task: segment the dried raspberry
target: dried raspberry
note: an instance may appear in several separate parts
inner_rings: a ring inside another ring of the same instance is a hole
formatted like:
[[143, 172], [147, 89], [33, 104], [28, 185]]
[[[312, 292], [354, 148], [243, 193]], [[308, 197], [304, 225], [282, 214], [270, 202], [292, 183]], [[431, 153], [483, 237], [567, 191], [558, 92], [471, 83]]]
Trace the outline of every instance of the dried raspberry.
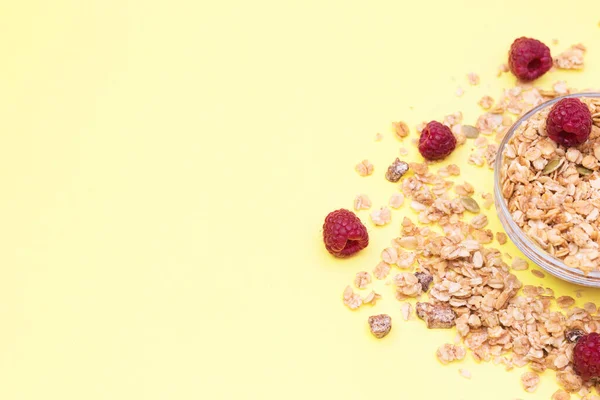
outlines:
[[589, 137], [592, 127], [592, 119], [590, 111], [585, 103], [576, 98], [566, 98], [557, 102], [552, 108], [547, 117], [546, 124], [546, 130], [549, 137], [557, 143], [569, 147], [576, 146], [585, 142]]
[[574, 348], [573, 353], [573, 365], [575, 370], [581, 377], [584, 381], [594, 378], [600, 377], [600, 334], [593, 332], [580, 338]]
[[421, 134], [418, 147], [419, 151], [424, 158], [428, 160], [439, 160], [448, 156], [455, 149], [457, 141], [450, 128], [436, 121], [430, 121], [422, 131]]
[[514, 75], [521, 80], [526, 81], [531, 81], [545, 74], [552, 66], [552, 59], [550, 50], [545, 44], [535, 39], [522, 37], [515, 40], [511, 46], [509, 53], [509, 68]]
[[369, 240], [367, 230], [358, 217], [351, 211], [344, 209], [339, 209], [328, 214], [323, 225], [323, 237], [326, 248], [331, 254], [337, 257], [342, 258], [350, 256], [367, 247]]

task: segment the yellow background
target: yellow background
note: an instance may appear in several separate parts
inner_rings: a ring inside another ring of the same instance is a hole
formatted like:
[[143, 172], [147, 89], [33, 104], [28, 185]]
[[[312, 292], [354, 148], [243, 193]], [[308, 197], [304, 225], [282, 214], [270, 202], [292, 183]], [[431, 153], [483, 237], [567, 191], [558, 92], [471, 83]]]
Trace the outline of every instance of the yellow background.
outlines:
[[[452, 331], [427, 331], [421, 321], [404, 322], [390, 288], [377, 284], [384, 297], [377, 307], [351, 312], [342, 305], [341, 294], [358, 270], [371, 270], [408, 210], [394, 211], [391, 225], [376, 229], [361, 211], [372, 240], [367, 250], [348, 260], [336, 261], [323, 250], [320, 228], [325, 215], [334, 208], [351, 207], [354, 195], [367, 192], [376, 206], [384, 205], [396, 188], [382, 177], [401, 145], [391, 134], [390, 121], [403, 119], [413, 125], [460, 110], [472, 124], [479, 113], [475, 101], [484, 93], [497, 97], [514, 79], [494, 76], [513, 38], [523, 35], [560, 43], [550, 47], [556, 52], [580, 41], [589, 47], [585, 72], [553, 73], [538, 82], [546, 87], [559, 78], [578, 88], [600, 86], [600, 33], [597, 1], [300, 1], [4, 0], [0, 7], [0, 185], [0, 266], [0, 399], [385, 399], [482, 399], [547, 398], [557, 389], [552, 374], [547, 372], [535, 396], [521, 391], [518, 372], [509, 373], [491, 364], [440, 365], [433, 354], [439, 345], [454, 338]], [[492, 192], [492, 171], [465, 166], [469, 148], [465, 146], [449, 160], [464, 165], [462, 176], [482, 190]], [[368, 334], [366, 317], [385, 311], [393, 317], [394, 330], [382, 341]], [[540, 280], [527, 271], [518, 274], [525, 282], [549, 284], [560, 295], [573, 295], [576, 288], [549, 277]], [[352, 167], [364, 157], [375, 163], [375, 176], [360, 179]], [[472, 71], [481, 75], [481, 86], [469, 87], [464, 75]], [[459, 366], [472, 371], [470, 382], [458, 375]], [[599, 299], [598, 292], [586, 289], [584, 300]], [[459, 85], [467, 91], [461, 99], [453, 94]], [[384, 134], [383, 142], [373, 142], [376, 131]], [[491, 210], [492, 229], [500, 227]]]

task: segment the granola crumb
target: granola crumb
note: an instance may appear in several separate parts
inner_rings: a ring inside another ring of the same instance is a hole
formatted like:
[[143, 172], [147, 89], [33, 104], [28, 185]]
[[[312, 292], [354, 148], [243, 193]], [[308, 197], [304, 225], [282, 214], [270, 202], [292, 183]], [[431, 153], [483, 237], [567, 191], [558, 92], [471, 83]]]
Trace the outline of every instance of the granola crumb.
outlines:
[[508, 237], [507, 236], [504, 232], [497, 232], [496, 234], [496, 238], [499, 244], [502, 245], [506, 244], [507, 242]]
[[503, 73], [507, 73], [509, 70], [508, 65], [506, 64], [501, 64], [498, 68], [497, 76], [500, 77]]
[[385, 249], [381, 252], [381, 257], [384, 262], [388, 264], [395, 264], [398, 260], [398, 252], [396, 248], [394, 247], [389, 247]]
[[355, 169], [360, 176], [368, 176], [372, 174], [374, 169], [373, 165], [366, 159], [356, 165]]
[[355, 197], [354, 202], [354, 209], [355, 211], [371, 209], [372, 203], [368, 196], [365, 194], [360, 194]]
[[366, 288], [371, 282], [371, 277], [369, 273], [365, 271], [361, 271], [357, 273], [355, 278], [354, 283], [357, 288], [362, 289]]
[[463, 88], [459, 86], [459, 88], [458, 86], [455, 92], [456, 97], [462, 97], [464, 93], [464, 89]]
[[492, 107], [494, 103], [494, 99], [491, 97], [487, 95], [485, 95], [478, 101], [478, 105], [484, 109], [484, 110], [488, 110]]
[[458, 370], [459, 374], [463, 377], [467, 379], [471, 379], [472, 376], [470, 371], [466, 369], [462, 369], [462, 368]]
[[527, 270], [529, 267], [527, 261], [517, 256], [513, 259], [512, 265], [511, 263], [511, 268], [516, 271], [520, 271]]
[[472, 72], [467, 75], [467, 78], [470, 85], [477, 85], [480, 83], [480, 79], [479, 76], [475, 73]]
[[556, 299], [557, 305], [561, 308], [565, 309], [571, 307], [575, 304], [575, 300], [572, 297], [568, 296], [560, 296], [560, 297]]
[[402, 156], [407, 156], [409, 153], [408, 149], [407, 149], [403, 147], [402, 146], [399, 150], [399, 154]]
[[392, 326], [391, 317], [386, 314], [381, 314], [379, 315], [371, 316], [367, 319], [369, 324], [371, 333], [377, 338], [382, 338], [386, 336], [390, 331]]
[[587, 49], [581, 44], [576, 44], [557, 56], [554, 61], [554, 67], [561, 69], [582, 69], [584, 65], [584, 55]]
[[449, 164], [447, 167], [447, 169], [450, 175], [455, 176], [459, 176], [460, 174], [460, 167], [455, 164]]
[[598, 310], [596, 305], [594, 303], [588, 302], [584, 304], [584, 310], [589, 314], [596, 314], [597, 310]]
[[410, 318], [410, 317], [412, 310], [412, 306], [410, 303], [406, 302], [403, 302], [401, 306], [401, 310], [402, 316], [404, 321], [408, 321]]
[[382, 261], [374, 268], [373, 273], [376, 279], [381, 280], [385, 279], [388, 275], [391, 269], [391, 268], [390, 264], [389, 264], [384, 261]]
[[465, 358], [466, 352], [464, 348], [460, 346], [458, 346], [451, 344], [444, 344], [437, 349], [436, 355], [439, 361], [443, 364], [448, 364], [456, 360], [461, 360]]
[[538, 270], [534, 269], [532, 269], [531, 272], [535, 277], [540, 278], [545, 278], [545, 274], [542, 272]]
[[362, 300], [360, 296], [354, 292], [351, 286], [347, 286], [343, 294], [343, 301], [346, 306], [352, 310], [358, 309], [362, 304]]
[[385, 225], [391, 221], [391, 213], [390, 209], [384, 206], [377, 210], [372, 211], [370, 215], [372, 222], [376, 225], [380, 226]]
[[376, 133], [374, 140], [377, 142], [381, 141], [383, 139], [383, 135], [380, 133]]
[[571, 397], [569, 393], [561, 389], [559, 389], [553, 394], [551, 400], [570, 400]]
[[526, 372], [521, 376], [521, 380], [523, 387], [527, 392], [531, 393], [535, 391], [536, 390], [540, 380], [540, 378], [538, 374], [534, 372]]
[[376, 291], [371, 291], [363, 300], [363, 304], [367, 304], [374, 305], [376, 304], [377, 300], [381, 298], [381, 295], [375, 292]]
[[401, 207], [404, 202], [404, 195], [400, 193], [395, 193], [390, 197], [388, 205], [392, 208], [397, 209]]
[[401, 121], [397, 122], [392, 123], [395, 134], [398, 139], [402, 140], [403, 138], [408, 136], [410, 132], [410, 130], [408, 126], [405, 122]]

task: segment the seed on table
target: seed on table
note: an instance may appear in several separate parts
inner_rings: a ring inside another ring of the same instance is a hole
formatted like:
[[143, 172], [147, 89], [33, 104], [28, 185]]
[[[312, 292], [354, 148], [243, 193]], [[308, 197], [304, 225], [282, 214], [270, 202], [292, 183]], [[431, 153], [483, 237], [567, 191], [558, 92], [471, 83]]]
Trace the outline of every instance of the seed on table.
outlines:
[[464, 135], [468, 138], [474, 139], [478, 138], [479, 134], [479, 130], [475, 127], [470, 125], [462, 125], [461, 130]]
[[461, 202], [465, 209], [473, 213], [478, 213], [480, 212], [480, 208], [478, 204], [474, 199], [470, 197], [464, 196], [465, 197], [461, 197]]

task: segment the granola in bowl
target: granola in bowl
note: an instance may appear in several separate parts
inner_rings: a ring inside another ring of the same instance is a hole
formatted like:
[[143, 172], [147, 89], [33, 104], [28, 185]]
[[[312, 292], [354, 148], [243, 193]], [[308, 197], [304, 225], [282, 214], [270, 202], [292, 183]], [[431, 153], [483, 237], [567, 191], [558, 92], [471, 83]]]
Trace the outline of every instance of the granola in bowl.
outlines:
[[549, 138], [546, 129], [546, 119], [553, 105], [563, 98], [557, 98], [541, 105], [532, 110], [515, 123], [504, 139], [500, 147], [496, 171], [496, 198], [499, 205], [499, 216], [508, 234], [518, 247], [532, 260], [552, 274], [572, 282], [592, 286], [600, 286], [600, 93], [582, 93], [565, 97], [577, 97], [587, 105], [592, 116], [593, 123], [590, 135], [586, 142], [574, 147], [566, 147], [558, 144]]

